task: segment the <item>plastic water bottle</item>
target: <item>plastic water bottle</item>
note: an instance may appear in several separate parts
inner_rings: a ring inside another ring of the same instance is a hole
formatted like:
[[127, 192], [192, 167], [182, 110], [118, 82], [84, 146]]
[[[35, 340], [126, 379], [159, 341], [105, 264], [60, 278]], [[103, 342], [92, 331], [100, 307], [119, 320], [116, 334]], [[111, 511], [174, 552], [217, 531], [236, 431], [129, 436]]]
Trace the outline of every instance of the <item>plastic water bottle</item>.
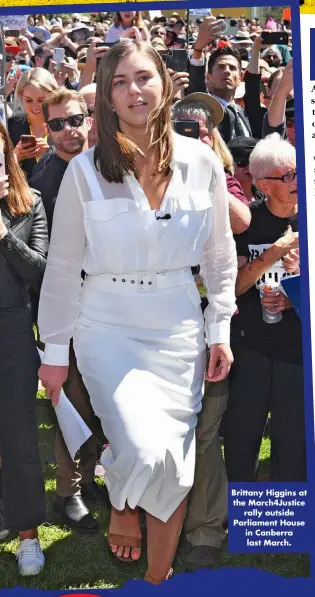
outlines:
[[[272, 324], [277, 323], [281, 321], [283, 316], [281, 310], [277, 313], [272, 313], [266, 309], [266, 308], [263, 304], [262, 307], [262, 317], [264, 322], [270, 324]], [[261, 300], [263, 297], [265, 292], [273, 292], [275, 293], [280, 291], [280, 290], [279, 286], [273, 286], [262, 284], [259, 288], [260, 296]]]

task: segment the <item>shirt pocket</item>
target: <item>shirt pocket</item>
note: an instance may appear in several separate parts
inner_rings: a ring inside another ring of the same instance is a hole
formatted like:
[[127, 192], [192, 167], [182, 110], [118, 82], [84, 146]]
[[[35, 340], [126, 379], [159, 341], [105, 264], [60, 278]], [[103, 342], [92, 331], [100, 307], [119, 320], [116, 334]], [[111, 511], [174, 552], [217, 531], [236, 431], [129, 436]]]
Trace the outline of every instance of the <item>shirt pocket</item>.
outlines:
[[106, 222], [111, 220], [122, 214], [129, 213], [134, 213], [136, 207], [133, 200], [124, 198], [113, 198], [115, 199], [110, 199], [91, 201], [84, 203], [84, 214], [86, 219], [91, 221], [98, 222]]
[[192, 191], [189, 191], [189, 195], [190, 209], [198, 212], [205, 211], [212, 208], [213, 204], [211, 194], [206, 190], [196, 190]]

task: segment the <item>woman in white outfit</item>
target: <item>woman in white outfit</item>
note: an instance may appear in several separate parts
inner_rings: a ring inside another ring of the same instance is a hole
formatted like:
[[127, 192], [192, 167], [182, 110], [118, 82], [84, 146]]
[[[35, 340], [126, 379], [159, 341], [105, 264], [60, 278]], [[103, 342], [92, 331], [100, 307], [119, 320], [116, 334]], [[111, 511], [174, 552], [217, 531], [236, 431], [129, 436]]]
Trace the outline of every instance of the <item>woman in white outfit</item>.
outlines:
[[[209, 305], [206, 311], [206, 334], [212, 351], [207, 376], [215, 382], [227, 377], [233, 358], [229, 346], [230, 320], [235, 308], [236, 252], [229, 221], [227, 192], [223, 167], [211, 150], [199, 141], [177, 136], [172, 129], [170, 112], [172, 92], [171, 80], [158, 53], [146, 42], [123, 41], [111, 48], [104, 57], [99, 68], [96, 102], [97, 146], [72, 159], [64, 176], [56, 203], [50, 248], [39, 308], [40, 335], [46, 346], [40, 377], [54, 405], [57, 401], [61, 387], [67, 377], [69, 340], [73, 337], [78, 366], [109, 444], [102, 457], [112, 508], [108, 537], [110, 548], [119, 559], [130, 561], [139, 559], [141, 543], [138, 506], [147, 512], [148, 569], [145, 578], [156, 585], [169, 576], [185, 514], [187, 496], [193, 483], [195, 458], [195, 427], [202, 400], [205, 369], [204, 323], [199, 296], [190, 267], [199, 264], [208, 290]], [[87, 274], [81, 289], [81, 269]]]

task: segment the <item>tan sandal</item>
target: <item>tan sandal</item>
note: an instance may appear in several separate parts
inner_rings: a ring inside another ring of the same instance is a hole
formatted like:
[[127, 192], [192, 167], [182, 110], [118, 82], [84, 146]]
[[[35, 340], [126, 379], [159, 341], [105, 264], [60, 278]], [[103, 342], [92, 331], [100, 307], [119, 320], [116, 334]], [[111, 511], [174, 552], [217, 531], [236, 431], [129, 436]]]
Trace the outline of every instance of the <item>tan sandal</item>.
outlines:
[[110, 545], [124, 546], [124, 548], [136, 548], [140, 550], [140, 556], [141, 554], [141, 538], [136, 537], [132, 536], [126, 536], [108, 533], [107, 538], [108, 544], [111, 554], [124, 563], [137, 562], [140, 558], [133, 559], [131, 556], [127, 558], [123, 556], [119, 556], [111, 549]]
[[161, 584], [164, 580], [168, 580], [173, 574], [173, 568], [170, 568], [170, 569], [166, 577], [159, 581], [158, 581], [151, 576], [148, 571], [145, 573], [144, 580], [152, 584], [157, 585]]

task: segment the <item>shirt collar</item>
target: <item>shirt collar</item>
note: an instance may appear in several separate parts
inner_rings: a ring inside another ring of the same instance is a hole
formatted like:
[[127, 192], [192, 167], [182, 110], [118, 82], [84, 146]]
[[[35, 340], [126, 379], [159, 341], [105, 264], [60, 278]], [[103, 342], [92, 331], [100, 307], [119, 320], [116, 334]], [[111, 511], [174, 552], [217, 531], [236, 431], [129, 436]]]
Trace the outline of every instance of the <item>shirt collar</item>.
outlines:
[[222, 98], [219, 97], [212, 93], [210, 95], [212, 96], [219, 101], [221, 105], [225, 108], [227, 108], [229, 106], [235, 106], [235, 102], [228, 102]]

